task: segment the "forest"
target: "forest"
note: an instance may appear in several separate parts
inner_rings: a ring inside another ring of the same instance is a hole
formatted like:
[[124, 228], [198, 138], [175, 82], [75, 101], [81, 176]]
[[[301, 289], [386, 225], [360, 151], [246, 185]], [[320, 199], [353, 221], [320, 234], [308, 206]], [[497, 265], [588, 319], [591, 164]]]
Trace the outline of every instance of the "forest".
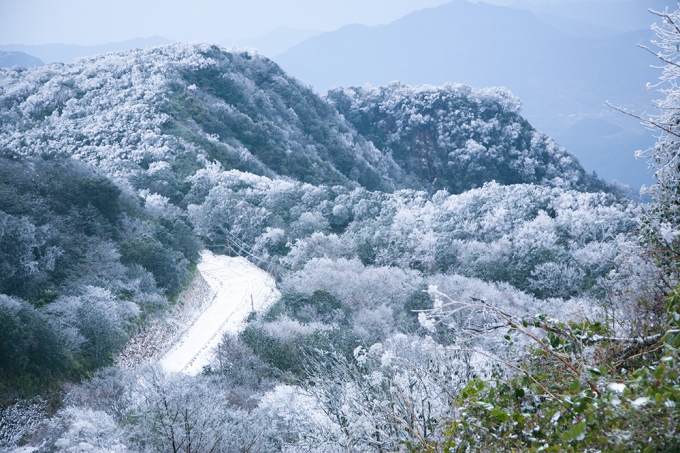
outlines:
[[[383, 87], [338, 87], [321, 96], [263, 56], [206, 44], [175, 44], [84, 58], [74, 63], [0, 69], [0, 452], [301, 452], [676, 451], [680, 446], [680, 286], [679, 139], [680, 11], [660, 13], [655, 52], [661, 62], [658, 115], [640, 119], [658, 132], [658, 143], [645, 154], [655, 171], [655, 183], [639, 196], [625, 186], [587, 173], [569, 152], [521, 117], [522, 101], [503, 87], [477, 88], [455, 84], [415, 87], [396, 82]], [[121, 353], [131, 339], [169, 320], [201, 278], [198, 268], [203, 251], [246, 258], [275, 277], [280, 297], [264, 311], [252, 311], [238, 335], [225, 335], [199, 375], [166, 372], [155, 359], [133, 368], [122, 366]]]

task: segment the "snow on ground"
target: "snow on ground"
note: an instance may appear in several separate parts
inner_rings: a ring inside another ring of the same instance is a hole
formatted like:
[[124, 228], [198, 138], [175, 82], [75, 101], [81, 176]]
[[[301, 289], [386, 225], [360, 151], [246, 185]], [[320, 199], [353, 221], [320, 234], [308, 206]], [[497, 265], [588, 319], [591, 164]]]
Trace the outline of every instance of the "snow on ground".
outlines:
[[243, 327], [246, 319], [252, 311], [261, 312], [270, 307], [280, 296], [273, 277], [244, 258], [217, 255], [205, 250], [197, 269], [214, 294], [211, 301], [205, 309], [165, 354], [160, 359], [161, 366], [168, 372], [183, 372], [190, 375], [195, 375], [201, 372], [204, 366], [208, 364], [213, 350], [218, 344], [225, 333], [237, 334]]
[[180, 297], [176, 306], [168, 315], [151, 321], [146, 329], [133, 337], [118, 358], [118, 366], [127, 369], [135, 369], [145, 363], [159, 361], [165, 370], [196, 375], [208, 363], [212, 349], [217, 345], [225, 332], [237, 334], [243, 326], [244, 321], [253, 309], [260, 312], [265, 310], [280, 297], [274, 278], [245, 259], [218, 255], [204, 251], [194, 279], [189, 287]]
[[130, 370], [135, 369], [145, 363], [159, 360], [195, 321], [212, 302], [215, 294], [203, 277], [200, 271], [196, 270], [194, 278], [190, 285], [180, 296], [177, 302], [171, 311], [151, 320], [144, 329], [131, 338], [117, 359], [117, 363], [121, 368]]

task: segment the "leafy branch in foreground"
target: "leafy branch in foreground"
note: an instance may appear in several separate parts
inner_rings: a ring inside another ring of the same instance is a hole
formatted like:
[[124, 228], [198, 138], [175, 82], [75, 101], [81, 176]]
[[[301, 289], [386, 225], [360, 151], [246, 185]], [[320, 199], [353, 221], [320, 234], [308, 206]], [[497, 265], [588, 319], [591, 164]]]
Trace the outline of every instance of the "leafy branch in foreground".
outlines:
[[648, 190], [652, 201], [646, 210], [640, 229], [639, 243], [644, 249], [645, 258], [653, 262], [658, 272], [658, 281], [647, 281], [650, 286], [661, 285], [665, 289], [647, 302], [641, 295], [633, 312], [650, 303], [652, 307], [639, 322], [631, 317], [624, 322], [635, 334], [626, 336], [613, 328], [622, 321], [602, 323], [585, 319], [581, 322], [560, 322], [543, 315], [518, 320], [481, 301], [436, 303], [434, 309], [419, 313], [424, 326], [446, 323], [463, 312], [477, 311], [493, 321], [483, 326], [495, 331], [504, 328], [510, 329], [505, 340], [512, 341], [512, 334], [519, 333], [531, 346], [526, 355], [515, 360], [497, 359], [484, 351], [486, 356], [505, 366], [510, 372], [497, 367], [491, 379], [470, 381], [460, 393], [454, 404], [455, 416], [451, 419], [445, 432], [446, 440], [426, 450], [451, 452], [490, 451], [632, 451], [637, 452], [676, 451], [680, 448], [680, 364], [680, 287], [678, 283], [680, 255], [680, 94], [676, 81], [680, 74], [680, 10], [672, 12], [652, 12], [662, 18], [663, 23], [652, 27], [657, 35], [655, 55], [665, 63], [660, 83], [668, 87], [660, 90], [666, 98], [654, 104], [662, 113], [645, 119], [620, 109], [624, 113], [636, 117], [661, 133], [656, 145], [648, 151], [657, 182]]
[[[642, 338], [615, 337], [602, 323], [589, 321], [561, 323], [544, 315], [518, 320], [483, 302], [465, 303], [450, 301], [428, 312], [427, 316], [443, 321], [447, 314], [457, 313], [463, 309], [488, 310], [505, 320], [508, 328], [530, 339], [533, 346], [527, 356], [516, 361], [497, 357], [483, 350], [465, 349], [480, 354], [498, 364], [490, 378], [471, 380], [459, 393], [453, 404], [455, 416], [450, 420], [445, 431], [446, 441], [429, 446], [425, 451], [638, 451], [642, 452], [669, 451], [680, 446], [680, 434], [678, 424], [680, 417], [680, 370], [678, 349], [680, 345], [680, 289], [672, 292], [666, 302], [666, 328], [663, 333]], [[638, 352], [630, 355], [631, 345]]]

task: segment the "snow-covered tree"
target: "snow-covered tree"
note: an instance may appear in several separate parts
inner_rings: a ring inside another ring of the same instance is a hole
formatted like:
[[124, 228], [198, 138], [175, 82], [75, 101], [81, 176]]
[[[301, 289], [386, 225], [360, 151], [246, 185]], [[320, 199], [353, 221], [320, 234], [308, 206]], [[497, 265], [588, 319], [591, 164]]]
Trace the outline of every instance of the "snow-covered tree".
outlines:
[[680, 89], [677, 84], [680, 73], [680, 10], [670, 12], [666, 11], [654, 13], [661, 19], [661, 24], [654, 24], [652, 28], [658, 37], [652, 42], [657, 48], [653, 52], [664, 64], [658, 87], [665, 98], [654, 103], [661, 113], [646, 120], [647, 124], [659, 131], [660, 134], [656, 144], [647, 153], [652, 167], [655, 171], [656, 183], [648, 190], [653, 202], [643, 225], [643, 235], [663, 268], [671, 286], [679, 281], [680, 245], [680, 114], [678, 110], [680, 103]]

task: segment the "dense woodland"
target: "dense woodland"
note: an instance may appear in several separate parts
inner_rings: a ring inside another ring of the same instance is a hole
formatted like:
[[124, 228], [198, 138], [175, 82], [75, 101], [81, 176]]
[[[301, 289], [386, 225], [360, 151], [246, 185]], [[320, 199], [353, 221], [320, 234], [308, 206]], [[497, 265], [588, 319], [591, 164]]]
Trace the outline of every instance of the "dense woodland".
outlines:
[[[203, 44], [167, 46], [82, 59], [71, 65], [0, 69], [0, 450], [133, 452], [604, 451], [672, 451], [680, 447], [680, 420], [678, 250], [677, 75], [680, 14], [661, 15], [665, 25], [656, 28], [663, 68], [660, 115], [646, 120], [661, 131], [658, 145], [648, 152], [658, 180], [645, 202], [583, 170], [573, 156], [521, 117], [521, 102], [505, 88], [478, 89], [460, 85], [412, 87], [397, 83], [377, 88], [336, 88], [323, 98], [264, 57]], [[166, 315], [193, 279], [202, 249], [246, 257], [275, 276], [282, 296], [266, 313], [253, 313], [238, 337], [224, 337], [212, 363], [198, 376], [165, 373], [154, 363], [130, 371], [117, 366], [116, 357], [130, 337]]]

